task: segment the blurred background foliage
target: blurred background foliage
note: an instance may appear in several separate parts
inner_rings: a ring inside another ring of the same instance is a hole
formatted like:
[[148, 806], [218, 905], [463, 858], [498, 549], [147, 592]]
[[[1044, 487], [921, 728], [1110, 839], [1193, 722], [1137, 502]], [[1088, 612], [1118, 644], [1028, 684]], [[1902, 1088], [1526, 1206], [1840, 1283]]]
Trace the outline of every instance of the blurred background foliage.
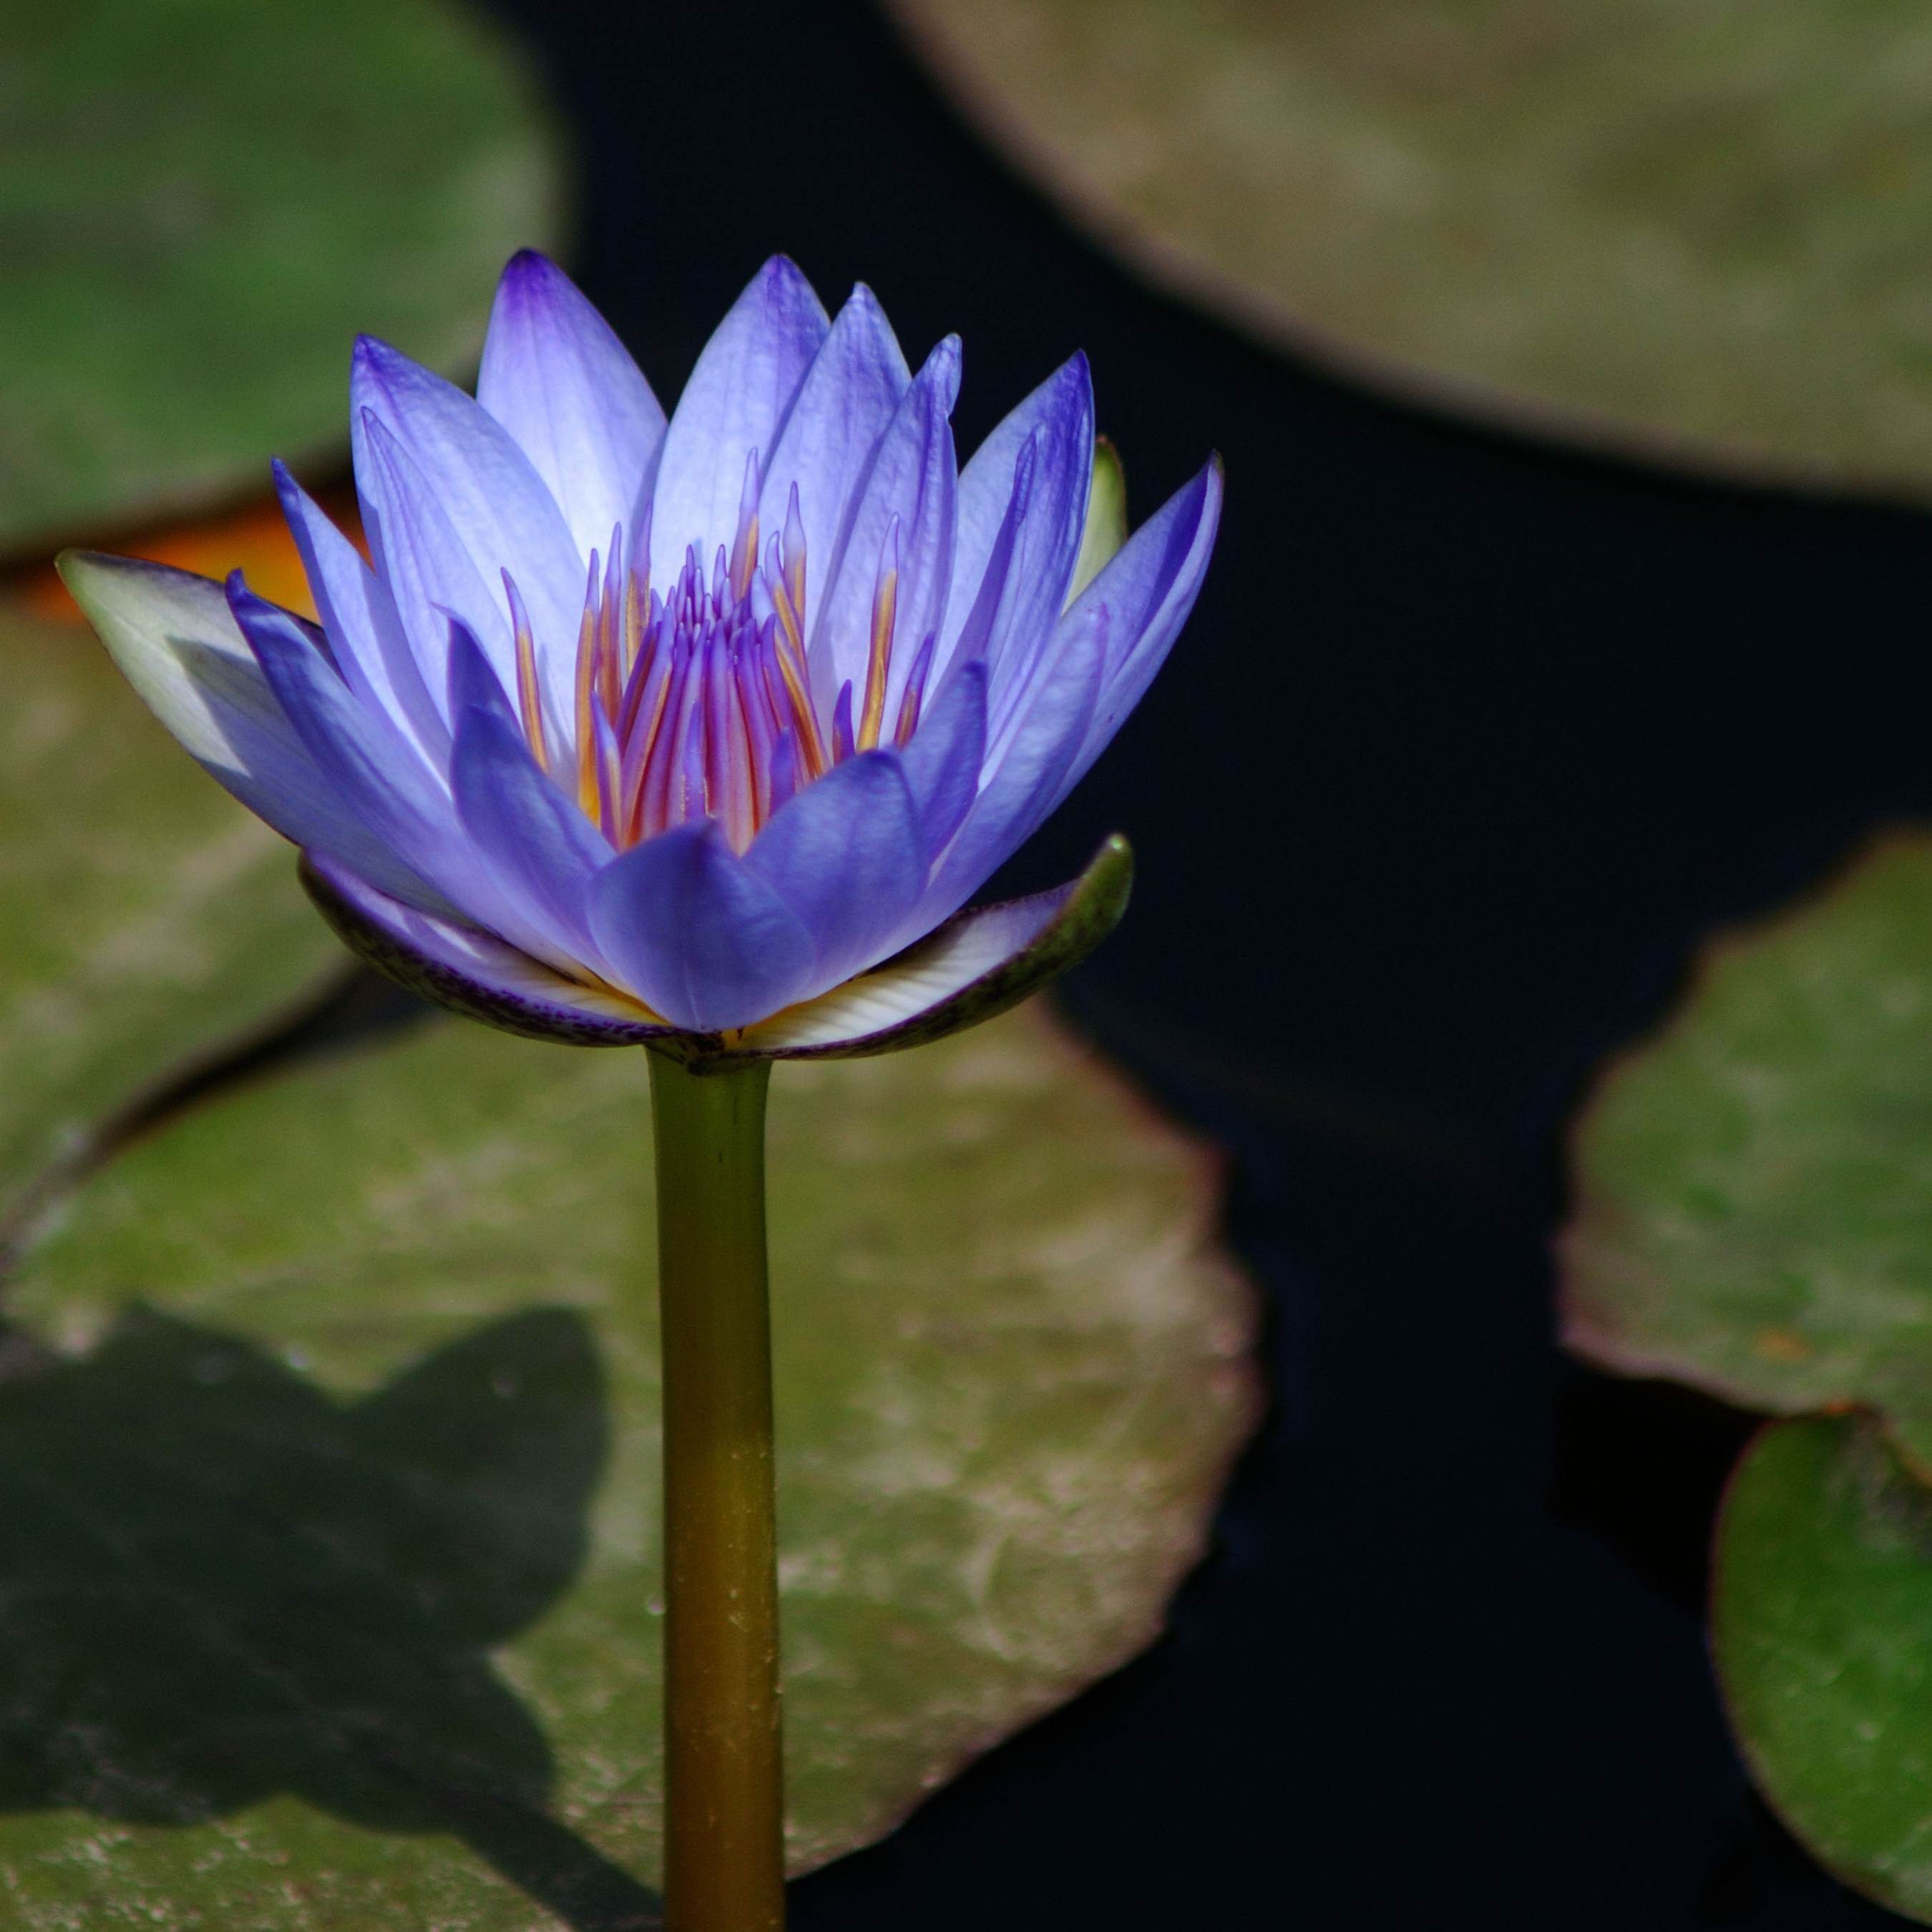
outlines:
[[1456, 408], [1696, 464], [1788, 481], [1926, 496], [1932, 482], [1932, 22], [1903, 0], [887, 0], [976, 122], [1109, 242], [1183, 292], [1218, 304], [1286, 346]]

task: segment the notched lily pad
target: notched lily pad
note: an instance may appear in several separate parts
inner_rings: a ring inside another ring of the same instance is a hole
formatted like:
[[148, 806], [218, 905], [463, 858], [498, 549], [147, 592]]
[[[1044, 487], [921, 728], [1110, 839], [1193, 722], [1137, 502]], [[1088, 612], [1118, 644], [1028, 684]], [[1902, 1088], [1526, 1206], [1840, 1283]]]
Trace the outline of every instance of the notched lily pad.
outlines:
[[243, 812], [187, 760], [134, 698], [89, 632], [34, 616], [0, 592], [0, 1233], [46, 1169], [83, 1150], [100, 1125], [166, 1076], [266, 1022], [333, 970], [336, 954], [298, 890], [289, 848]]
[[1232, 312], [1289, 347], [1460, 408], [1730, 471], [1926, 496], [1932, 482], [1932, 76], [1918, 9], [1804, 0], [1658, 6], [1651, 0], [888, 0], [889, 8], [978, 122], [1094, 228], [1159, 278]]
[[1862, 1406], [1876, 1412], [1914, 1467], [1932, 1476], [1932, 838], [1914, 833], [1881, 842], [1814, 902], [1712, 948], [1682, 1007], [1660, 1034], [1612, 1070], [1586, 1107], [1573, 1148], [1578, 1205], [1562, 1240], [1564, 1334], [1569, 1345], [1615, 1370], [1678, 1378], [1748, 1407], [1781, 1414]]
[[1912, 1918], [1932, 1922], [1932, 1493], [1904, 1472], [1868, 1420], [1850, 1417], [1775, 1424], [1757, 1437], [1732, 1479], [1717, 1541], [1712, 1642], [1730, 1716], [1756, 1780], [1784, 1820], [1824, 1863], [1855, 1888]]
[[268, 454], [296, 457], [337, 445], [344, 435], [346, 356], [357, 330], [381, 334], [428, 362], [456, 371], [476, 352], [495, 277], [510, 253], [555, 235], [560, 164], [532, 86], [476, 10], [436, 0], [343, 0], [327, 8], [254, 4], [254, 0], [85, 0], [76, 5], [9, 8], [0, 58], [0, 554], [200, 503], [261, 476]]
[[[22, 1927], [461, 1924], [471, 1931], [645, 1922], [658, 1846], [658, 1470], [647, 1096], [641, 1055], [550, 1048], [442, 1020], [205, 1102], [125, 1152], [80, 1190], [14, 1282], [0, 1368], [1, 1502], [0, 1630], [0, 1895]], [[1210, 1247], [1216, 1168], [1032, 1010], [934, 1046], [880, 1060], [781, 1066], [774, 1078], [770, 1156], [792, 1864], [802, 1869], [878, 1836], [965, 1760], [1144, 1646], [1202, 1544], [1211, 1502], [1256, 1412], [1248, 1291]]]

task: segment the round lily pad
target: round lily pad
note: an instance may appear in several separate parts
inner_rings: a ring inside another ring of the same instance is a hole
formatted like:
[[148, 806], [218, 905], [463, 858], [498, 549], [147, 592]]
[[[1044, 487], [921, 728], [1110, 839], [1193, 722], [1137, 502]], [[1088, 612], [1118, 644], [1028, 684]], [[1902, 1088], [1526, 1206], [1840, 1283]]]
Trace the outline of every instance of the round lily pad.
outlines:
[[85, 628], [38, 618], [10, 598], [0, 598], [0, 1243], [50, 1171], [85, 1154], [103, 1126], [157, 1083], [262, 1026], [337, 970], [338, 956], [295, 880], [290, 848], [239, 808], [187, 758], [128, 688], [98, 643]]
[[[461, 1924], [471, 1931], [647, 1922], [658, 1852], [660, 1632], [657, 1364], [646, 1069], [640, 1054], [547, 1048], [441, 1019], [225, 1093], [133, 1145], [76, 1192], [10, 1284], [0, 1369], [0, 1898], [23, 1928]], [[1178, 1578], [1199, 1556], [1213, 1498], [1256, 1412], [1249, 1292], [1211, 1247], [1216, 1165], [1030, 1010], [932, 1047], [873, 1060], [781, 1066], [772, 1092], [770, 1174], [791, 1864], [802, 1869], [878, 1836], [967, 1760], [1146, 1645]]]
[[1932, 466], [1932, 77], [1919, 9], [1813, 0], [928, 0], [887, 2], [972, 116], [1090, 225], [1160, 279], [1222, 306], [1289, 347], [1461, 408], [1698, 464], [1777, 478], [1926, 495]]
[[1565, 1336], [1571, 1346], [1614, 1369], [1682, 1378], [1748, 1407], [1784, 1414], [1860, 1405], [1876, 1411], [1915, 1468], [1932, 1474], [1932, 838], [1900, 835], [1878, 844], [1814, 902], [1714, 946], [1700, 964], [1690, 995], [1664, 1031], [1612, 1069], [1588, 1102], [1573, 1148], [1577, 1205], [1562, 1241]]
[[1856, 1888], [1921, 1922], [1932, 1922], [1932, 1493], [1900, 1468], [1869, 1422], [1851, 1418], [1778, 1423], [1760, 1434], [1739, 1466], [1725, 1502], [1717, 1545], [1712, 1642], [1730, 1717], [1756, 1781], [1786, 1823], [1822, 1861]]
[[0, 40], [0, 554], [205, 502], [262, 476], [270, 454], [294, 457], [334, 446], [345, 436], [346, 357], [356, 331], [381, 334], [422, 360], [456, 371], [476, 353], [494, 280], [509, 254], [556, 233], [560, 190], [556, 147], [530, 81], [478, 10], [435, 0], [341, 0], [328, 7], [254, 4], [254, 0], [86, 0], [74, 6], [12, 8]]

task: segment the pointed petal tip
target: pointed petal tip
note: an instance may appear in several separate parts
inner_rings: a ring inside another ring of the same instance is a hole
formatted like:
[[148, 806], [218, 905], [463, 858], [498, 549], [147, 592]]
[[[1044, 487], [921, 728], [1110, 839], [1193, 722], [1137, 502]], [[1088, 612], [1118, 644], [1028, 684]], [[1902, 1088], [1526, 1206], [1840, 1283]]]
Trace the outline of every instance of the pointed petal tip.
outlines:
[[564, 272], [550, 256], [533, 247], [526, 247], [516, 250], [506, 263], [501, 279], [507, 280], [513, 278], [561, 276]]

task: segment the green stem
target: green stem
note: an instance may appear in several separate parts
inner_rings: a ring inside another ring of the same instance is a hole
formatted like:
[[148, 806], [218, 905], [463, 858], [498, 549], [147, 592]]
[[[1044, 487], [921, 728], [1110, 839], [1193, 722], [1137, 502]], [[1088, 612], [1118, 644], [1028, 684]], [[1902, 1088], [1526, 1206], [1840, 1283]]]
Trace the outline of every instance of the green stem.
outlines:
[[764, 1185], [764, 1125], [770, 1064], [702, 1076], [656, 1052], [650, 1057], [655, 1135], [662, 1364], [667, 1621], [665, 1634], [665, 1924], [668, 1932], [776, 1932], [783, 1924], [783, 1805], [775, 1537], [772, 1414]]

